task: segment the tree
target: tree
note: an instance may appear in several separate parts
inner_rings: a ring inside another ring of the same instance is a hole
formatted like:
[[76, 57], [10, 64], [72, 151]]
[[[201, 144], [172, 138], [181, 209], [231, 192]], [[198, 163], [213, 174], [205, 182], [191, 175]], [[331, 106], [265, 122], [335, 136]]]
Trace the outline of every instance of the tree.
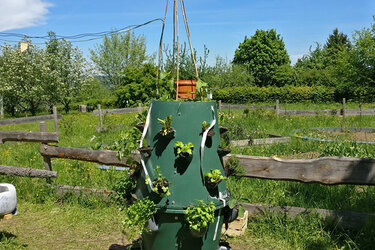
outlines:
[[250, 72], [254, 78], [255, 83], [259, 86], [274, 85], [272, 78], [275, 71], [280, 65], [290, 64], [290, 60], [283, 41], [279, 34], [273, 29], [265, 31], [263, 30], [257, 30], [255, 34], [250, 38], [245, 37], [244, 42], [240, 43], [239, 47], [235, 52], [233, 63], [247, 65]]
[[349, 50], [351, 46], [351, 44], [346, 34], [345, 34], [341, 32], [339, 33], [337, 28], [335, 28], [332, 33], [328, 38], [326, 44], [325, 43], [324, 48], [326, 51], [331, 63], [335, 63], [336, 59], [337, 59], [338, 53], [344, 50]]
[[27, 50], [21, 52], [19, 46], [3, 45], [2, 50], [0, 68], [0, 93], [4, 98], [5, 109], [13, 116], [15, 115], [16, 111], [28, 111], [35, 115], [40, 108], [43, 91], [43, 84], [48, 74], [48, 68], [45, 59], [45, 52], [30, 42], [32, 41], [25, 41], [29, 44]]
[[113, 88], [120, 86], [123, 71], [127, 67], [139, 67], [148, 60], [152, 60], [152, 58], [146, 55], [146, 45], [144, 35], [137, 36], [133, 33], [127, 32], [122, 34], [114, 33], [109, 36], [105, 36], [102, 44], [96, 45], [94, 49], [90, 51], [91, 55], [91, 59], [94, 63], [99, 73], [103, 75], [103, 81], [108, 87]]
[[73, 47], [71, 42], [64, 39], [57, 39], [54, 32], [48, 32], [50, 39], [46, 43], [46, 54], [50, 72], [49, 76], [49, 80], [44, 87], [44, 91], [45, 101], [49, 107], [59, 102], [63, 104], [65, 112], [68, 113], [70, 109], [70, 105], [78, 94], [84, 82], [84, 79], [87, 75], [86, 62], [81, 52], [78, 47]]
[[[116, 91], [117, 101], [117, 106], [122, 107], [135, 106], [139, 103], [144, 103], [150, 101], [151, 98], [157, 98], [156, 93], [156, 67], [149, 63], [146, 63], [140, 67], [130, 66], [126, 67], [122, 73], [121, 86], [118, 87]], [[161, 78], [159, 82], [159, 95], [162, 97], [171, 97], [173, 87], [171, 86], [172, 84], [170, 74], [164, 74], [161, 74]]]
[[[179, 53], [179, 79], [188, 80], [197, 80], [196, 78], [194, 65], [191, 53], [187, 47], [186, 43], [184, 43], [180, 46]], [[203, 52], [203, 56], [197, 57], [197, 50], [193, 49], [194, 58], [196, 58], [197, 70], [200, 78], [204, 78], [205, 74], [207, 74], [208, 69], [207, 60], [209, 54], [209, 50], [204, 44]], [[166, 46], [165, 45], [164, 50], [166, 57], [163, 63], [163, 70], [166, 72], [171, 73], [173, 69], [173, 51]], [[176, 78], [176, 64], [175, 69], [174, 77]], [[175, 57], [175, 65], [176, 63], [176, 55]]]
[[[338, 53], [337, 62], [334, 68], [334, 74], [336, 81], [337, 91], [339, 96], [348, 98], [351, 97], [365, 101], [370, 102], [375, 100], [375, 23], [373, 23], [370, 28], [364, 28], [355, 32], [353, 36], [353, 42], [350, 50], [343, 50]], [[375, 15], [374, 20], [375, 22]]]
[[209, 86], [216, 88], [230, 87], [235, 86], [254, 86], [254, 80], [252, 76], [248, 71], [247, 66], [229, 63], [227, 60], [219, 56], [216, 58], [216, 62], [214, 66], [208, 67], [205, 73], [201, 79], [209, 84]]

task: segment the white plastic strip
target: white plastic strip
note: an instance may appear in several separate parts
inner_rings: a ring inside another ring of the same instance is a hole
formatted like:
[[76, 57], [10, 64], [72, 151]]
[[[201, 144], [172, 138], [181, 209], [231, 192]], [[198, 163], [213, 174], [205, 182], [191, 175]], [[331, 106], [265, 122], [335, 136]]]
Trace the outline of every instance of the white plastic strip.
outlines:
[[201, 153], [200, 157], [201, 159], [201, 165], [203, 161], [204, 149], [207, 137], [207, 135], [210, 129], [211, 129], [215, 126], [216, 122], [216, 119], [213, 106], [211, 106], [212, 113], [213, 119], [209, 128], [204, 131], [203, 135], [200, 149]]
[[216, 225], [215, 230], [213, 241], [215, 241], [217, 236], [218, 230], [218, 228], [220, 220], [221, 210], [223, 209], [220, 209], [218, 214], [217, 221]]
[[[145, 137], [149, 126], [150, 120], [151, 111], [152, 107], [152, 103], [151, 102], [150, 106], [146, 120], [145, 124], [140, 141], [140, 143], [139, 147], [142, 148], [143, 144], [143, 141]], [[142, 154], [141, 155], [141, 163], [146, 176], [148, 179], [147, 181], [152, 191], [153, 188], [153, 185], [149, 175], [143, 159]]]

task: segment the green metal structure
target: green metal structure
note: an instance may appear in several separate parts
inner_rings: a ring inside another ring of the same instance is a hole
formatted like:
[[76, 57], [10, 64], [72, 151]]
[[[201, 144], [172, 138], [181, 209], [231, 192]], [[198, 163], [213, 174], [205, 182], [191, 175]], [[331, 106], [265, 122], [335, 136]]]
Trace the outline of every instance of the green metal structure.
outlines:
[[[145, 136], [148, 146], [152, 147], [151, 155], [142, 155], [143, 163], [143, 170], [138, 178], [136, 192], [138, 198], [148, 197], [156, 203], [158, 212], [154, 216], [150, 232], [146, 232], [142, 235], [143, 249], [208, 249], [217, 250], [219, 246], [220, 235], [223, 222], [223, 208], [229, 199], [225, 181], [220, 182], [214, 190], [206, 187], [203, 175], [213, 169], [218, 169], [225, 175], [221, 158], [217, 152], [220, 145], [220, 136], [216, 106], [216, 102], [176, 102], [152, 101], [149, 113], [149, 121], [145, 126]], [[184, 212], [188, 206], [198, 204], [200, 199], [207, 203], [211, 201], [215, 203], [215, 222], [210, 224], [207, 231], [203, 237], [195, 237], [191, 234], [186, 222]], [[155, 169], [159, 165], [162, 173], [167, 179], [169, 183], [170, 196], [161, 197], [151, 190], [150, 185], [146, 184], [145, 180], [156, 175]], [[194, 144], [192, 157], [188, 158], [178, 157], [174, 144], [178, 140], [185, 144], [189, 142]], [[168, 115], [172, 115], [172, 126], [175, 130], [174, 137], [161, 136], [159, 132], [163, 126], [158, 122], [158, 118], [163, 119]], [[205, 137], [202, 128], [203, 120], [214, 125], [215, 136]]]

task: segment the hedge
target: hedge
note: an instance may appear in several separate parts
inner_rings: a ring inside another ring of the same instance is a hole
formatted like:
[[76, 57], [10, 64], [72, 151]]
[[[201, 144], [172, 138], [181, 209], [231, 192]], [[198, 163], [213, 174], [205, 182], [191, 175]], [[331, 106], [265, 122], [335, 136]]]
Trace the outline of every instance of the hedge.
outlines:
[[215, 89], [213, 94], [214, 99], [221, 100], [225, 103], [245, 103], [268, 102], [274, 102], [277, 98], [282, 102], [291, 102], [289, 103], [309, 101], [316, 103], [330, 102], [334, 101], [335, 97], [335, 89], [331, 87], [319, 86], [312, 87], [308, 86], [295, 86], [273, 87], [247, 87], [230, 87], [219, 89]]

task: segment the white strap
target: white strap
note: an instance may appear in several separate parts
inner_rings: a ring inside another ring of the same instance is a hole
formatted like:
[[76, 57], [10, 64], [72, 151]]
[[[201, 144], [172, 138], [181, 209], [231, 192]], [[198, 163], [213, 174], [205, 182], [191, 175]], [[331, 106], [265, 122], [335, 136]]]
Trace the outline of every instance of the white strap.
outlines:
[[[145, 137], [149, 126], [150, 120], [151, 111], [152, 107], [152, 103], [151, 102], [150, 106], [146, 120], [145, 124], [140, 141], [140, 146], [138, 147], [142, 148], [143, 144], [143, 140]], [[153, 188], [153, 185], [151, 180], [144, 162], [142, 154], [141, 155], [141, 163], [146, 176], [148, 179], [147, 181], [152, 191]]]
[[218, 214], [217, 221], [215, 229], [214, 238], [213, 236], [213, 241], [215, 241], [217, 236], [219, 223], [220, 219], [221, 211], [223, 209], [220, 209]]

